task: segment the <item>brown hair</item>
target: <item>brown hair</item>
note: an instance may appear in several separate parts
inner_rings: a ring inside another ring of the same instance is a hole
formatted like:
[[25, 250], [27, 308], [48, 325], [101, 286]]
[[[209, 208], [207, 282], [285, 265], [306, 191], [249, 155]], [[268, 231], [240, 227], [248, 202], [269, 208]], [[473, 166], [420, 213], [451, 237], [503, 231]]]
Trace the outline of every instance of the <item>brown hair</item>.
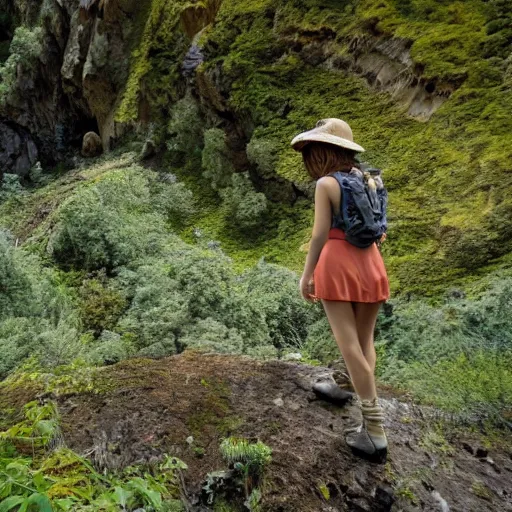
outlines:
[[312, 178], [316, 180], [333, 172], [343, 170], [349, 170], [353, 167], [359, 167], [355, 159], [356, 152], [332, 144], [321, 142], [310, 142], [302, 149], [302, 156], [306, 169]]

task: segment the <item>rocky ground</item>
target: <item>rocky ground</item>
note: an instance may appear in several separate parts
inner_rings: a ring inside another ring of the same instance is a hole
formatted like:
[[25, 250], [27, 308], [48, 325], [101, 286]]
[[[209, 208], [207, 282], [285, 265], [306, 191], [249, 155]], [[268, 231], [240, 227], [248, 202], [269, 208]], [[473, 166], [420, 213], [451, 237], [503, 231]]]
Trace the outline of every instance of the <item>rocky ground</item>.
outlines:
[[[187, 463], [184, 485], [192, 510], [210, 510], [197, 499], [208, 473], [227, 468], [218, 450], [222, 438], [233, 435], [262, 441], [272, 448], [272, 461], [266, 469], [263, 487], [263, 510], [296, 512], [405, 510], [478, 512], [512, 510], [512, 449], [503, 443], [486, 444], [479, 435], [441, 424], [419, 408], [393, 397], [391, 392], [383, 391], [391, 453], [386, 465], [379, 466], [356, 459], [344, 445], [342, 433], [347, 417], [347, 411], [317, 399], [310, 390], [312, 382], [331, 370], [288, 362], [260, 362], [242, 357], [185, 353], [160, 360], [129, 360], [104, 369], [95, 383], [97, 393], [72, 393], [57, 397], [65, 443], [71, 448], [89, 457], [100, 467], [114, 468], [158, 458], [163, 453], [175, 455]], [[30, 398], [18, 393], [0, 396], [3, 402]]]

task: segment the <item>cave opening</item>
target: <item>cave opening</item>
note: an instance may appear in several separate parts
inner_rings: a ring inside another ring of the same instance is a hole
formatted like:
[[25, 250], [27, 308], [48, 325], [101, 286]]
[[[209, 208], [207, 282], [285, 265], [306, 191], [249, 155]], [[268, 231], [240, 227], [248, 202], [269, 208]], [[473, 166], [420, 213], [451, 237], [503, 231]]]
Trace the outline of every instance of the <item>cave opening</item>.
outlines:
[[436, 87], [435, 83], [433, 82], [428, 82], [425, 86], [425, 91], [430, 94], [431, 94], [435, 91]]
[[10, 46], [13, 36], [13, 21], [11, 17], [8, 12], [2, 12], [0, 15], [0, 64], [6, 61], [9, 55], [9, 50]]
[[83, 138], [86, 133], [91, 131], [100, 134], [98, 123], [95, 117], [83, 117], [76, 121], [71, 127], [70, 133], [69, 146], [75, 149], [79, 150], [82, 145]]

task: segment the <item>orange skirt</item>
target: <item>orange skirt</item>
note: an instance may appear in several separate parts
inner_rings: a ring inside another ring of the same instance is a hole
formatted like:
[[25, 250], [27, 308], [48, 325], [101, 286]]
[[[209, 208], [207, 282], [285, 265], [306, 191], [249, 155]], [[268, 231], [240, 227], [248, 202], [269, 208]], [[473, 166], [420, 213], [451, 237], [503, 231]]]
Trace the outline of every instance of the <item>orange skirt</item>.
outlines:
[[322, 250], [314, 272], [314, 282], [315, 296], [320, 299], [341, 301], [373, 303], [387, 300], [390, 294], [387, 274], [383, 259], [376, 244], [364, 249], [355, 246], [346, 241], [344, 232], [334, 227], [329, 233], [329, 238]]

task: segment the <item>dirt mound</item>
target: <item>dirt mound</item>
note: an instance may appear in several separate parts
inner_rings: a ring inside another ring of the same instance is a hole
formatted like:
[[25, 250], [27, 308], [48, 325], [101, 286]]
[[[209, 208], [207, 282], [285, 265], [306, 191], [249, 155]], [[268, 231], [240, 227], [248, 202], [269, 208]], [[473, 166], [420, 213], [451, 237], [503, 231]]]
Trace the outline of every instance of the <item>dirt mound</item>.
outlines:
[[[241, 357], [186, 353], [161, 360], [129, 360], [102, 370], [97, 385], [103, 392], [96, 394], [75, 394], [58, 398], [64, 438], [69, 447], [90, 457], [100, 466], [113, 468], [156, 459], [163, 453], [174, 455], [186, 462], [189, 468], [185, 474], [186, 491], [191, 498], [198, 495], [208, 473], [227, 468], [218, 450], [222, 438], [232, 435], [261, 440], [272, 448], [272, 462], [266, 467], [261, 510], [276, 512], [367, 511], [389, 510], [458, 511], [470, 512], [512, 510], [511, 480], [512, 464], [510, 453], [487, 452], [477, 440], [440, 430], [417, 408], [390, 397], [385, 399], [390, 446], [389, 462], [382, 467], [355, 459], [344, 445], [342, 433], [347, 411], [316, 399], [309, 388], [318, 377], [329, 373], [328, 369], [277, 361], [264, 363]], [[210, 510], [199, 506], [195, 510]]]

